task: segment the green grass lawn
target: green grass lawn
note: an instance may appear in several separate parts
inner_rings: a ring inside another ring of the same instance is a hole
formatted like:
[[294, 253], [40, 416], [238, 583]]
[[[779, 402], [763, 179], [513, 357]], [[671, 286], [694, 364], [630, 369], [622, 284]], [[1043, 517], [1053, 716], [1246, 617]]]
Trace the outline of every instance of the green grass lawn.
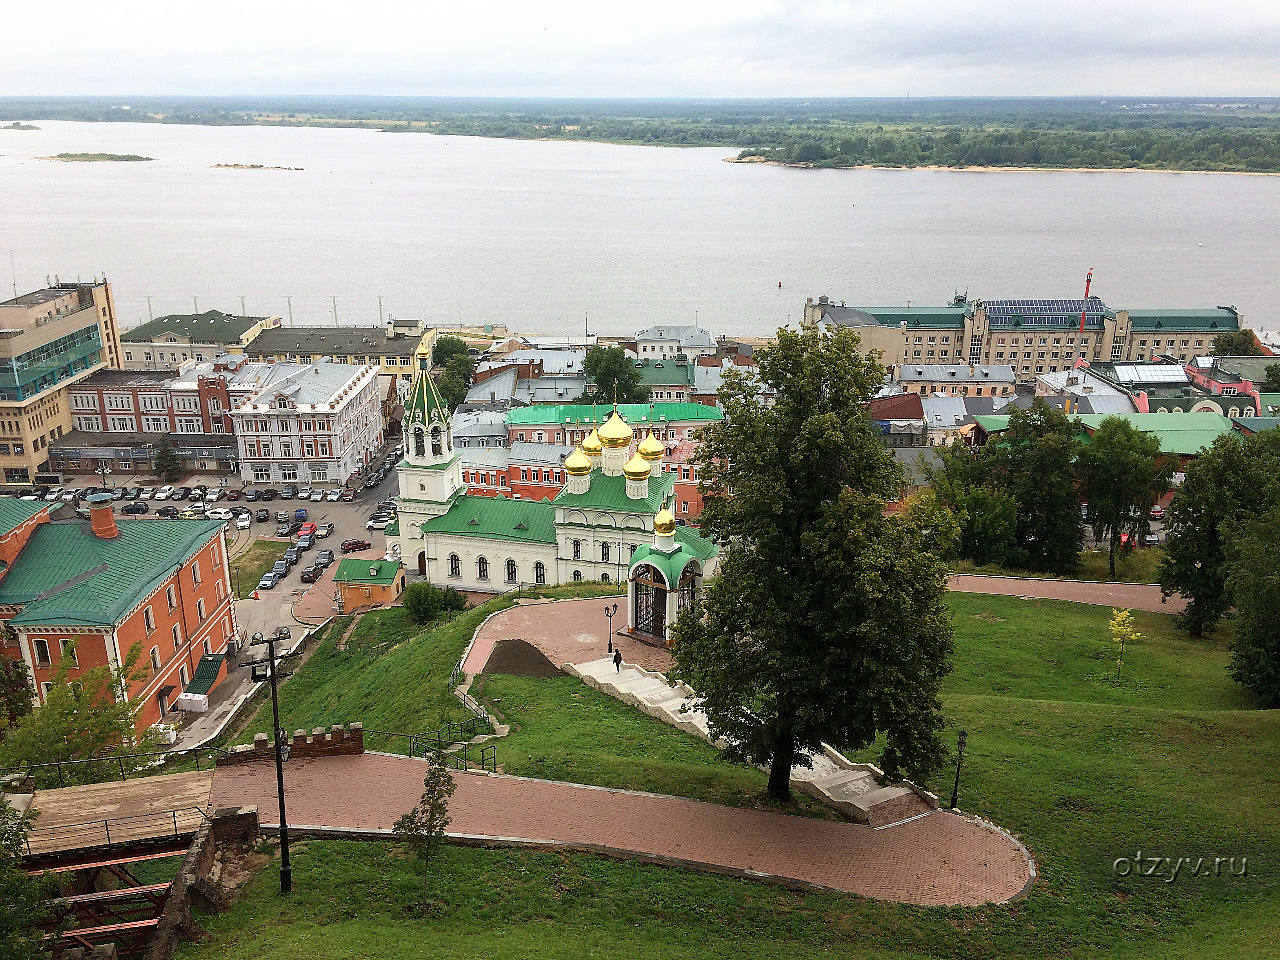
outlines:
[[285, 545], [279, 542], [263, 540], [255, 540], [245, 551], [230, 559], [232, 581], [237, 599], [242, 599], [252, 594], [264, 574], [283, 556]]
[[[1143, 583], [1156, 583], [1159, 578], [1159, 568], [1163, 553], [1162, 547], [1149, 547], [1117, 555], [1116, 582]], [[1064, 578], [1105, 582], [1110, 580], [1108, 555], [1105, 551], [1087, 550], [1081, 553], [1079, 568], [1069, 574], [1060, 575]], [[1005, 567], [993, 564], [977, 565], [970, 561], [958, 560], [949, 564], [952, 572], [1001, 576], [1058, 578], [1058, 575]]]
[[362, 616], [348, 639], [348, 646], [355, 648], [372, 648], [383, 644], [393, 646], [422, 632], [423, 627], [415, 623], [403, 607], [392, 607], [370, 611]]
[[[271, 869], [256, 878], [245, 899], [226, 915], [202, 920], [214, 936], [182, 949], [184, 958], [215, 957], [796, 957], [1113, 958], [1270, 956], [1280, 938], [1280, 801], [1280, 711], [1262, 711], [1225, 676], [1227, 653], [1220, 641], [1194, 642], [1178, 634], [1166, 615], [1134, 614], [1145, 639], [1130, 647], [1119, 683], [1107, 633], [1108, 608], [971, 595], [951, 596], [958, 640], [954, 671], [943, 690], [951, 743], [960, 726], [968, 731], [960, 806], [1010, 829], [1030, 847], [1042, 874], [1027, 898], [1011, 905], [968, 909], [912, 908], [833, 894], [791, 893], [747, 882], [584, 856], [448, 848], [434, 866], [424, 907], [420, 868], [394, 845], [312, 841], [294, 859], [296, 894], [283, 906], [274, 893]], [[754, 772], [716, 759], [710, 748], [570, 680], [487, 677], [482, 690], [517, 728], [499, 747], [499, 759], [511, 772], [742, 800], [758, 781]], [[414, 640], [360, 668], [332, 675], [334, 701], [363, 697], [374, 672], [426, 670], [428, 658], [397, 660], [437, 638], [450, 650], [434, 673], [413, 683], [413, 699], [429, 706], [467, 638], [439, 636], [456, 622]], [[1148, 857], [1249, 857], [1245, 877], [1115, 877], [1111, 864], [1140, 850]], [[399, 690], [387, 682], [382, 710], [404, 717]], [[946, 768], [928, 786], [948, 796], [954, 768]]]

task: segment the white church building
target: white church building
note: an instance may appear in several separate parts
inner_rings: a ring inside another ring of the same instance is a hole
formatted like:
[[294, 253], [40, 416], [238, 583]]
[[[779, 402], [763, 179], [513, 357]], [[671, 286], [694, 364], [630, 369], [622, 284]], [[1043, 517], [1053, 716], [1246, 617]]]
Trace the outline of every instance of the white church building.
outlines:
[[499, 593], [525, 586], [596, 580], [629, 585], [628, 629], [661, 643], [668, 639], [670, 622], [695, 598], [704, 579], [714, 572], [719, 549], [690, 526], [677, 525], [669, 509], [676, 475], [660, 469], [665, 448], [651, 433], [642, 440], [616, 410], [565, 459], [566, 487], [550, 502], [468, 495], [461, 478], [460, 453], [454, 448], [449, 412], [428, 371], [429, 356], [422, 354], [404, 416], [405, 458], [398, 466], [398, 542], [401, 560], [410, 577], [469, 591]]

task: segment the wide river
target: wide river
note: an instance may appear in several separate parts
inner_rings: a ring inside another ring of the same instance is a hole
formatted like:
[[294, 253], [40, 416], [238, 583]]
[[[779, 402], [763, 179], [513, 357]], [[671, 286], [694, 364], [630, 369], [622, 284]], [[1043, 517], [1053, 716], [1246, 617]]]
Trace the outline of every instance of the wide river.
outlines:
[[[888, 171], [814, 171], [722, 162], [729, 149], [680, 149], [393, 134], [359, 130], [39, 122], [40, 131], [0, 131], [0, 276], [8, 289], [10, 249], [20, 293], [43, 285], [46, 275], [110, 278], [125, 326], [155, 314], [213, 308], [290, 315], [300, 324], [334, 321], [345, 323], [378, 323], [380, 295], [387, 314], [446, 322], [503, 322], [520, 331], [549, 332], [625, 332], [653, 322], [697, 322], [719, 333], [762, 335], [799, 318], [804, 298], [824, 294], [859, 305], [939, 304], [959, 291], [983, 298], [1080, 296], [1087, 267], [1095, 267], [1094, 292], [1116, 307], [1238, 306], [1252, 325], [1275, 328], [1280, 290], [1280, 177], [1143, 173]], [[146, 163], [63, 163], [39, 158], [63, 152], [112, 152], [155, 157]], [[218, 162], [302, 167], [301, 171], [216, 169]]]

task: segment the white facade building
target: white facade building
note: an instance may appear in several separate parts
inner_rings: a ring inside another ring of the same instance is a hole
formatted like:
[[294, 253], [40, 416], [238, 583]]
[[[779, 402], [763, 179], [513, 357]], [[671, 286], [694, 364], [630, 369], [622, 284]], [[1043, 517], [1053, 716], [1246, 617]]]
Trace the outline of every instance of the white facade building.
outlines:
[[344, 484], [369, 464], [383, 443], [377, 366], [319, 362], [307, 364], [278, 363], [270, 365], [271, 375], [258, 391], [231, 410], [239, 451], [241, 477], [248, 483]]
[[705, 329], [691, 325], [657, 325], [641, 331], [636, 336], [637, 345], [636, 352], [638, 359], [663, 358], [682, 354], [690, 358], [715, 355], [717, 350], [714, 338]]

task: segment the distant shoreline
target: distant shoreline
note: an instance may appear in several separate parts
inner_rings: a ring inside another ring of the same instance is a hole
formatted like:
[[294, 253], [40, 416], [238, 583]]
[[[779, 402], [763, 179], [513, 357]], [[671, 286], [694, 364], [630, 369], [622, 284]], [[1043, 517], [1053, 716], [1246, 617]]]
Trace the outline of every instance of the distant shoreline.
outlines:
[[776, 160], [755, 156], [722, 158], [726, 163], [757, 164], [798, 169], [907, 171], [914, 170], [955, 172], [997, 173], [1002, 172], [1029, 173], [1144, 173], [1167, 174], [1199, 174], [1272, 177], [1280, 176], [1280, 171], [1192, 170], [1152, 167], [1062, 167], [1006, 166], [887, 165], [861, 164], [842, 166]]
[[92, 153], [62, 153], [57, 155], [41, 157], [36, 159], [50, 160], [62, 162], [129, 162], [152, 161], [156, 158], [130, 154]]
[[212, 169], [262, 170], [281, 171], [302, 171], [305, 169], [300, 167], [279, 166], [256, 164], [228, 163], [216, 163], [211, 165]]

